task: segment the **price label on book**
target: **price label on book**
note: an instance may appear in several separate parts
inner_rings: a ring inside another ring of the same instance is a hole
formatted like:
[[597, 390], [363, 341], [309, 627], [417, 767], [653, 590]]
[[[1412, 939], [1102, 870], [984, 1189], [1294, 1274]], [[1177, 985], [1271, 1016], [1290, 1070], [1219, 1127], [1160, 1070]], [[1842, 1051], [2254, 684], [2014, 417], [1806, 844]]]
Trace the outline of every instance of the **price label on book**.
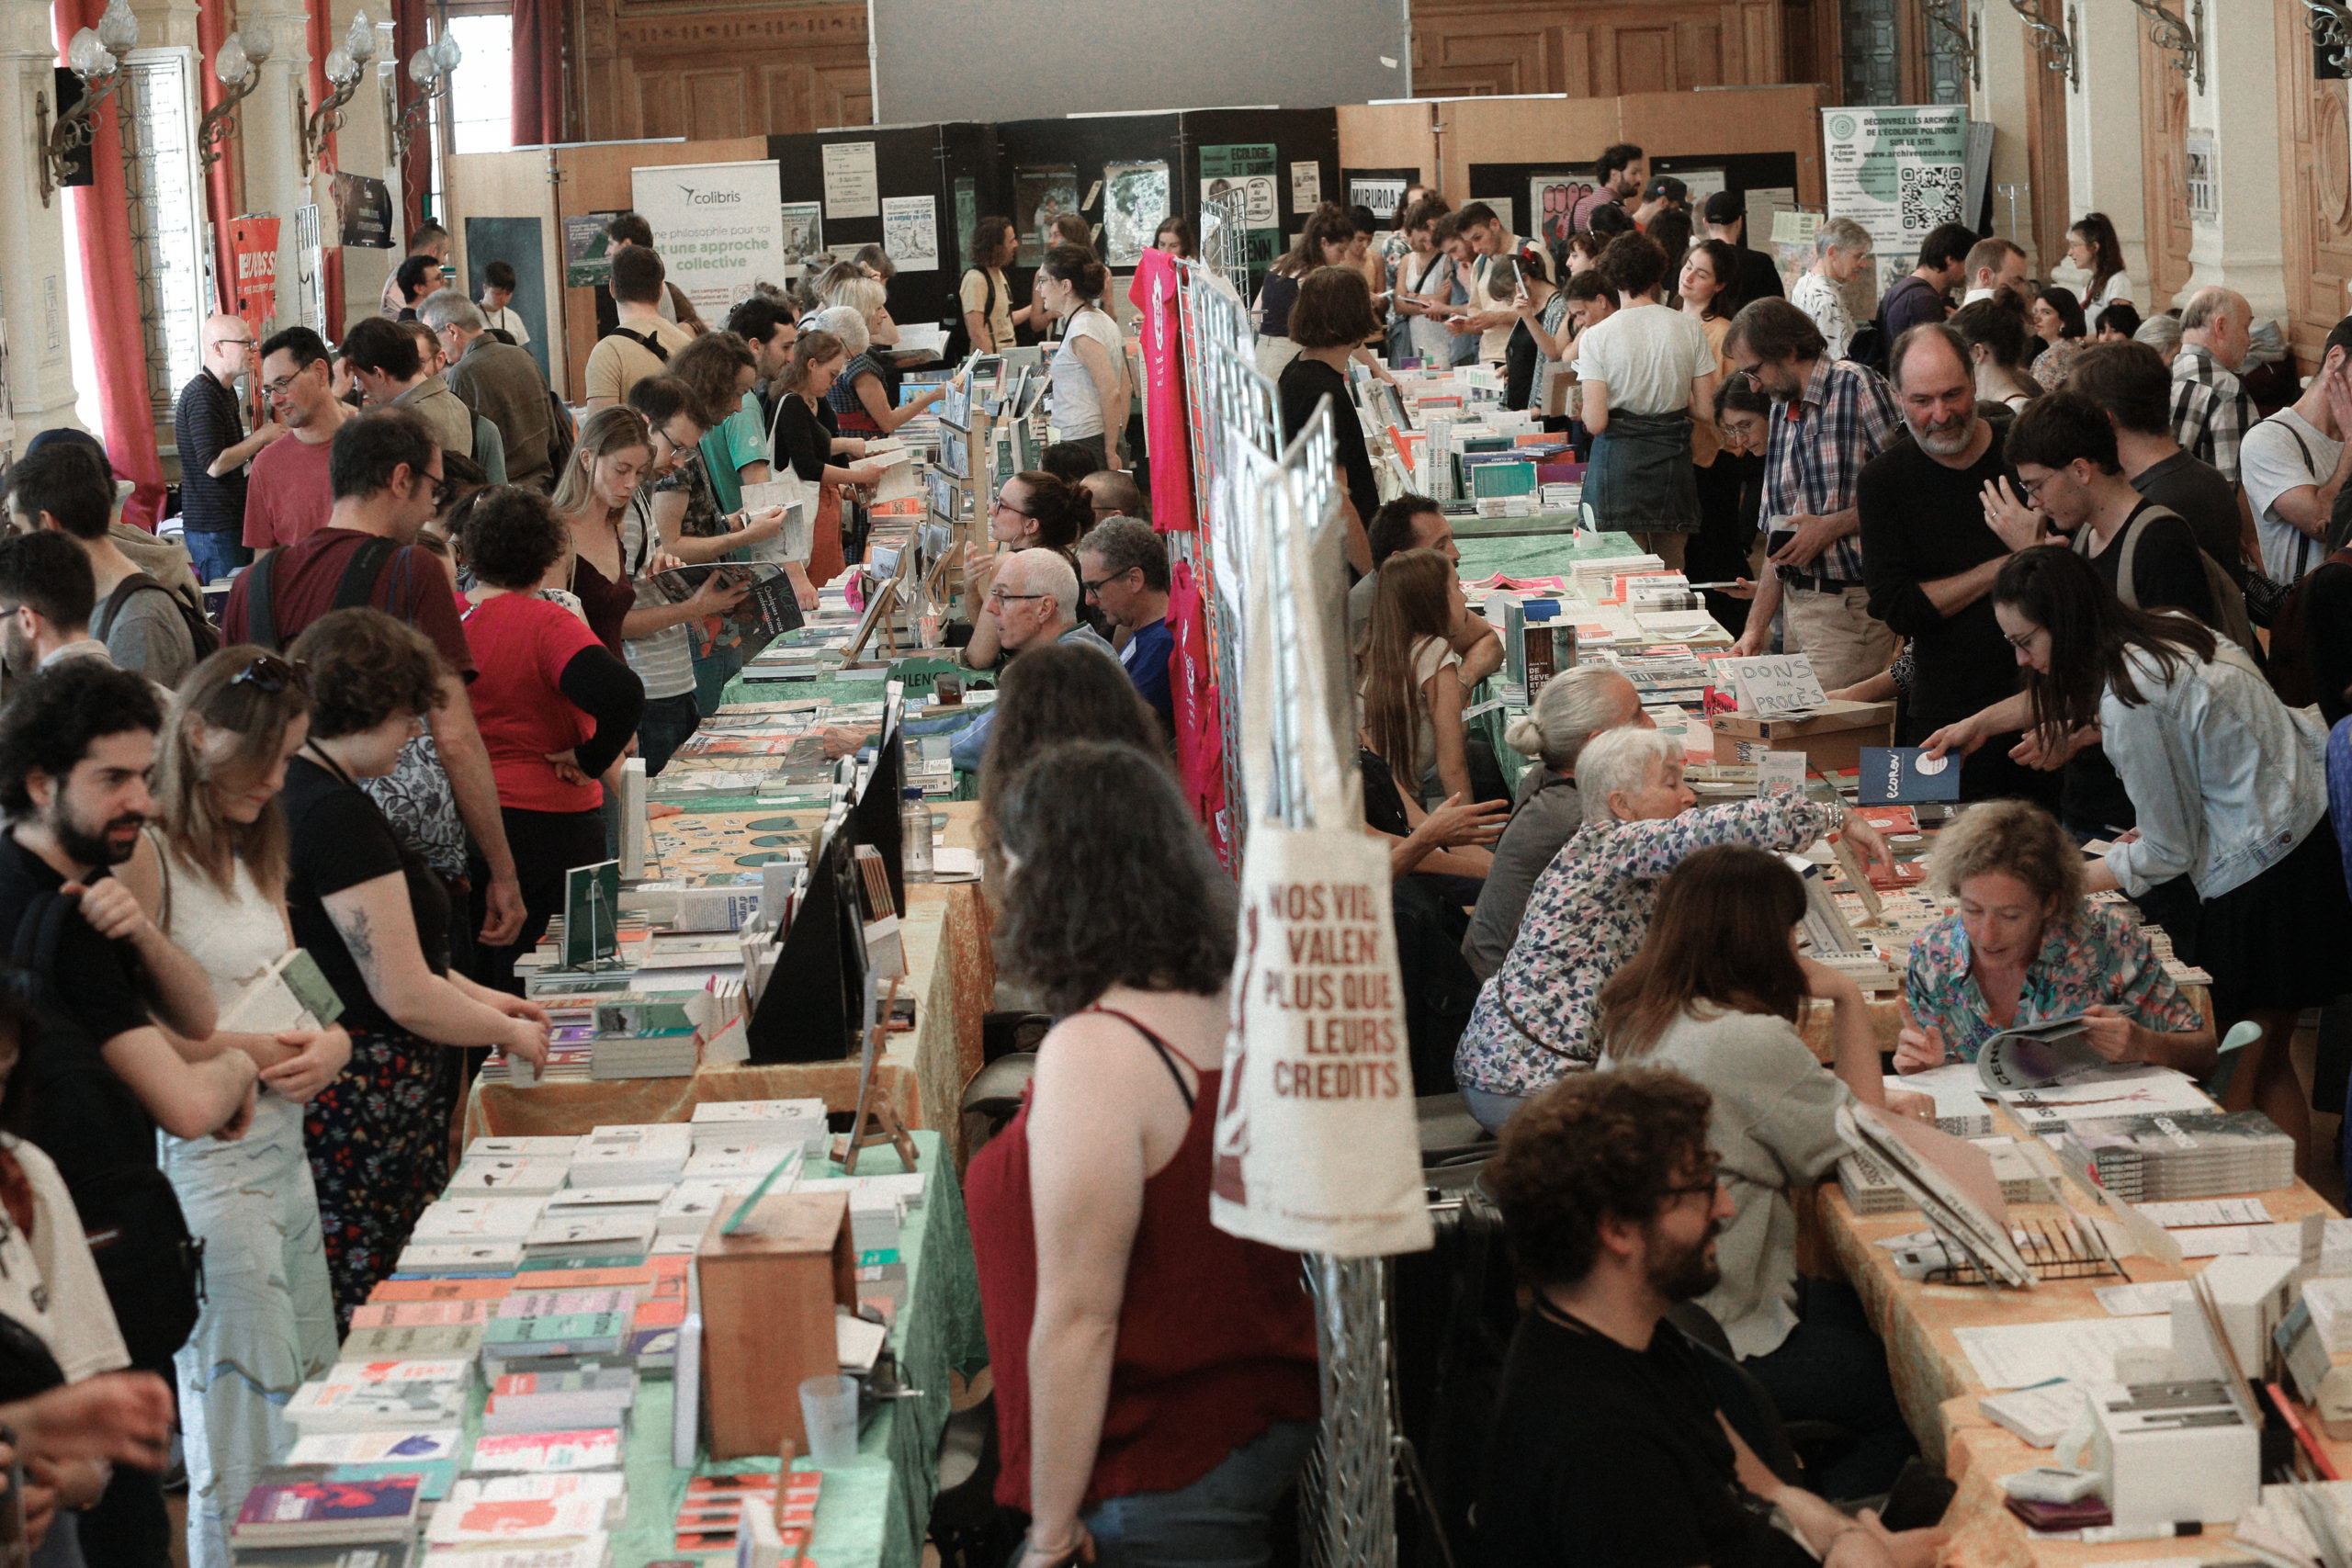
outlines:
[[1807, 655], [1800, 653], [1771, 656], [1718, 659], [1712, 663], [1711, 675], [1732, 682], [1740, 695], [1740, 708], [1756, 715], [1791, 714], [1824, 705], [1827, 698]]

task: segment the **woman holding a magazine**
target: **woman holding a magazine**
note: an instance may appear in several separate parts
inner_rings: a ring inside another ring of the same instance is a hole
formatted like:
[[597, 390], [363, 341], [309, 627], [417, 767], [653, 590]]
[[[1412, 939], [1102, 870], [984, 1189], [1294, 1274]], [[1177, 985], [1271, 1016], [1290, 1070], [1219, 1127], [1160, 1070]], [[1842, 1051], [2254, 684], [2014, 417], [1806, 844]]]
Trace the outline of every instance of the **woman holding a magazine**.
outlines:
[[840, 485], [873, 486], [880, 483], [881, 469], [871, 466], [843, 467], [837, 457], [863, 457], [866, 448], [862, 437], [844, 436], [827, 396], [848, 360], [848, 349], [840, 338], [821, 329], [800, 332], [790, 360], [778, 382], [782, 407], [775, 427], [775, 463], [779, 469], [788, 467], [803, 484], [814, 487], [817, 500], [808, 576], [821, 587], [842, 574], [846, 564], [842, 537]]
[[2084, 859], [2072, 839], [2049, 812], [2028, 801], [1980, 802], [1942, 829], [1929, 858], [1933, 883], [1959, 906], [1914, 939], [1905, 978], [1905, 1021], [1895, 1058], [1898, 1072], [1918, 1072], [1952, 1061], [1974, 1061], [1984, 1043], [2000, 1031], [2080, 1017], [2093, 1048], [2115, 1062], [2154, 1062], [2201, 1077], [2215, 1064], [2215, 1032], [2211, 1022], [2164, 971], [2145, 931], [2106, 907], [2085, 903]]
[[[1910, 1114], [1933, 1114], [1927, 1096], [1886, 1093], [1867, 1003], [1853, 978], [1798, 954], [1794, 940], [1808, 906], [1804, 880], [1777, 855], [1750, 846], [1725, 844], [1695, 850], [1663, 880], [1643, 946], [1600, 990], [1600, 1070], [1626, 1065], [1673, 1069], [1704, 1087], [1712, 1098], [1708, 1140], [1719, 1183], [1735, 1204], [1717, 1247], [1718, 1281], [1696, 1302], [1717, 1321], [1740, 1363], [1767, 1388], [1784, 1420], [1830, 1422], [1852, 1437], [1810, 1477], [1822, 1496], [1856, 1497], [1884, 1492], [1917, 1448], [1895, 1399], [1885, 1355], [1860, 1300], [1844, 1280], [1800, 1275], [1791, 1189], [1820, 1180], [1848, 1151], [1837, 1117], [1860, 1098]], [[1808, 997], [1831, 1004], [1837, 1070], [1825, 1071], [1795, 1027]]]
[[2211, 973], [2216, 1026], [2252, 1020], [2264, 1032], [2233, 1073], [2224, 1103], [2260, 1111], [2306, 1151], [2311, 1134], [2306, 1097], [2289, 1058], [2289, 1042], [2300, 1010], [2329, 1001], [2342, 987], [2343, 954], [2352, 948], [2352, 908], [2330, 818], [2324, 728], [2306, 711], [2287, 708], [2245, 654], [2190, 617], [2124, 606], [2084, 557], [2047, 545], [2012, 555], [1991, 590], [1996, 618], [2028, 674], [2021, 693], [1928, 738], [1929, 755], [1971, 751], [1991, 735], [2023, 729], [2018, 760], [2038, 763], [2068, 754], [2071, 738], [2094, 725], [2137, 813], [2137, 829], [2107, 849], [2085, 877], [2088, 891], [2120, 889], [2170, 934], [2180, 956]]
[[288, 837], [278, 796], [289, 759], [308, 736], [309, 692], [302, 670], [254, 646], [220, 649], [188, 674], [157, 745], [153, 818], [134, 854], [117, 873], [159, 928], [204, 969], [223, 1022], [203, 1044], [177, 1043], [191, 1055], [237, 1049], [254, 1057], [261, 1080], [250, 1129], [237, 1139], [161, 1137], [163, 1163], [193, 1233], [206, 1239], [207, 1291], [195, 1330], [175, 1358], [188, 1477], [188, 1560], [193, 1568], [227, 1568], [229, 1528], [259, 1471], [280, 1462], [296, 1434], [278, 1413], [297, 1387], [335, 1362], [338, 1340], [318, 1201], [305, 1151], [302, 1106], [345, 1069], [353, 1043], [340, 1026], [239, 1029], [237, 1013], [250, 981], [275, 987], [267, 973], [293, 946], [284, 901]]

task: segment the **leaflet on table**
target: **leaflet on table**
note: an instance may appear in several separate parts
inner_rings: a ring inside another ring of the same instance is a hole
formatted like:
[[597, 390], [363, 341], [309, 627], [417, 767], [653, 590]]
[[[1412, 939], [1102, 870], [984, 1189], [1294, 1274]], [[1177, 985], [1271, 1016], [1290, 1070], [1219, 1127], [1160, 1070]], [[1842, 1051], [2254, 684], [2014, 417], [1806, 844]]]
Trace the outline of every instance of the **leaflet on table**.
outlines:
[[1994, 1390], [2016, 1389], [2058, 1378], [2086, 1383], [2115, 1382], [2114, 1352], [2125, 1348], [2171, 1346], [2169, 1317], [2110, 1317], [2007, 1325], [1961, 1326], [1952, 1331], [1980, 1381]]

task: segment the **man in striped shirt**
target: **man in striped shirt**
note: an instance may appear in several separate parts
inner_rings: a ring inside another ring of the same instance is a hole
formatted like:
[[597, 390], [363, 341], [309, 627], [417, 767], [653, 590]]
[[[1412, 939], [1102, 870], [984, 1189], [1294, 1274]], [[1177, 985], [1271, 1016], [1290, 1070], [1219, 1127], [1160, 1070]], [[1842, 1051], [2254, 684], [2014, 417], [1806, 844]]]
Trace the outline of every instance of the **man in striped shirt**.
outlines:
[[2242, 295], [2227, 288], [2207, 287], [2194, 294], [2182, 312], [2182, 345], [2172, 364], [2172, 417], [2177, 441], [2194, 457], [2211, 465], [2233, 487], [2241, 482], [2240, 445], [2253, 423], [2251, 403], [2235, 373], [2251, 346], [2252, 308]]
[[1894, 653], [1893, 633], [1869, 613], [1855, 490], [1860, 471], [1903, 431], [1899, 408], [1886, 382], [1866, 367], [1831, 357], [1824, 334], [1805, 312], [1786, 299], [1766, 299], [1742, 308], [1726, 337], [1724, 352], [1785, 410], [1771, 420], [1761, 510], [1770, 555], [1736, 653], [1749, 657], [1764, 652], [1776, 612], [1785, 608], [1784, 649], [1808, 654], [1826, 690], [1852, 684], [1887, 669]]

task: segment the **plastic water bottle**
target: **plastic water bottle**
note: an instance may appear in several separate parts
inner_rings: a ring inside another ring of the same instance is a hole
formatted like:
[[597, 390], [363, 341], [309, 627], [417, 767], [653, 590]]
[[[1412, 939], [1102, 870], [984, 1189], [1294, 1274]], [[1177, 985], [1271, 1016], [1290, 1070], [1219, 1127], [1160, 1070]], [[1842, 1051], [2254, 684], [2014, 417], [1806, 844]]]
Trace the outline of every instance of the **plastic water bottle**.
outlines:
[[921, 785], [905, 787], [902, 809], [902, 875], [906, 882], [930, 882], [933, 874], [932, 815]]

